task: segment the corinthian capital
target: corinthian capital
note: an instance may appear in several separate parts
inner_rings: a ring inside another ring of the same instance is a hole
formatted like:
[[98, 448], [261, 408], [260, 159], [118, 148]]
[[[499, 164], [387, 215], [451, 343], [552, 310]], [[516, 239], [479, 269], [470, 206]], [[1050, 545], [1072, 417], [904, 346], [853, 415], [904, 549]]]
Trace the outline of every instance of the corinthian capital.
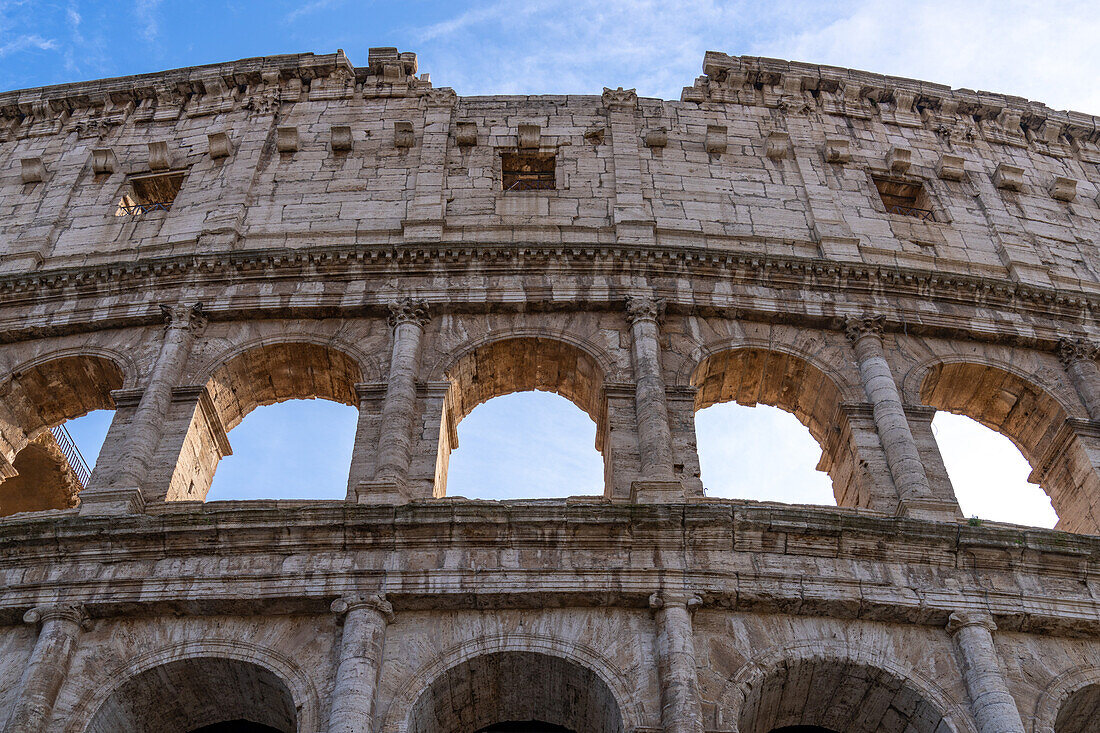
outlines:
[[430, 318], [426, 301], [409, 297], [403, 297], [389, 304], [390, 315], [389, 322], [391, 328], [408, 322], [414, 324], [421, 328], [425, 326]]
[[1061, 338], [1058, 345], [1058, 355], [1063, 364], [1067, 367], [1076, 362], [1094, 360], [1100, 352], [1100, 345], [1090, 340], [1083, 338]]
[[604, 88], [602, 95], [602, 99], [605, 106], [613, 110], [634, 110], [637, 106], [638, 98], [635, 89], [624, 89], [619, 87], [616, 89]]
[[189, 306], [181, 304], [170, 306], [162, 304], [160, 308], [166, 325], [170, 328], [189, 328], [197, 331], [206, 325], [207, 317], [203, 310], [203, 304], [199, 302]]
[[845, 319], [845, 333], [848, 339], [854, 343], [864, 336], [872, 335], [881, 337], [885, 324], [885, 316], [852, 316]]
[[957, 611], [950, 614], [946, 629], [948, 633], [953, 634], [962, 629], [968, 627], [978, 626], [986, 629], [990, 632], [996, 631], [997, 627], [991, 615], [984, 611], [967, 610], [965, 611]]
[[660, 300], [647, 296], [627, 296], [626, 301], [626, 310], [628, 319], [632, 324], [639, 321], [643, 321], [647, 320], [657, 322], [664, 310], [664, 302]]
[[330, 608], [332, 612], [342, 616], [356, 609], [362, 608], [374, 611], [383, 616], [388, 622], [392, 621], [394, 615], [392, 606], [386, 599], [385, 594], [371, 594], [363, 596], [353, 595], [339, 597], [331, 603]]
[[88, 616], [84, 606], [77, 604], [53, 604], [34, 607], [26, 612], [22, 618], [25, 623], [37, 625], [52, 620], [64, 620], [82, 626], [87, 622]]

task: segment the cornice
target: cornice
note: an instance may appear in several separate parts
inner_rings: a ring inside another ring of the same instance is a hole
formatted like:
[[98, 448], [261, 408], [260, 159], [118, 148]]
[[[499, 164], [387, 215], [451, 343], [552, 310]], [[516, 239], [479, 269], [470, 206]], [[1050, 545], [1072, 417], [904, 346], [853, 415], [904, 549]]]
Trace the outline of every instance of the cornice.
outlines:
[[[834, 301], [836, 314], [817, 318], [828, 328], [843, 328], [843, 318], [856, 314], [858, 298], [874, 298], [886, 314], [885, 330], [949, 335], [1037, 344], [1054, 351], [1060, 338], [1087, 336], [1086, 328], [1095, 324], [1100, 308], [1100, 296], [962, 274], [791, 256], [774, 256], [690, 246], [562, 245], [529, 244], [479, 245], [444, 243], [412, 246], [325, 246], [306, 249], [273, 248], [202, 254], [165, 255], [126, 262], [0, 275], [0, 308], [19, 306], [21, 315], [17, 322], [0, 320], [0, 343], [55, 334], [143, 324], [158, 320], [143, 300], [130, 303], [125, 297], [155, 290], [166, 294], [174, 287], [195, 291], [205, 285], [220, 289], [253, 281], [358, 281], [376, 276], [392, 279], [397, 268], [406, 283], [420, 276], [437, 278], [440, 267], [453, 266], [465, 273], [475, 264], [486, 274], [639, 274], [651, 279], [678, 278], [719, 279], [734, 286], [771, 288], [778, 296], [796, 292], [800, 302], [807, 292], [851, 295], [854, 302]], [[208, 298], [205, 307], [210, 320], [240, 319], [255, 315], [276, 316], [283, 305], [276, 300], [248, 302]], [[37, 325], [23, 314], [60, 302], [95, 298], [95, 307], [89, 306], [87, 323], [62, 325], [54, 315]], [[676, 288], [658, 292], [670, 314], [729, 315], [729, 306], [697, 299], [686, 301]], [[424, 290], [416, 294], [440, 312], [476, 311], [478, 303], [455, 300], [452, 293]], [[326, 300], [322, 292], [313, 306], [299, 305], [295, 315], [349, 315], [344, 297]], [[1052, 330], [1048, 338], [1010, 328], [1021, 313], [1049, 320]], [[907, 320], [897, 304], [907, 298], [922, 304], [936, 302], [954, 307], [954, 312], [917, 311]], [[577, 307], [619, 309], [625, 292], [608, 294], [602, 303], [574, 301]], [[357, 308], [364, 313], [388, 314], [385, 294], [378, 293], [376, 303], [368, 296]], [[775, 312], [756, 314], [739, 303], [737, 317], [775, 319]], [[997, 309], [1007, 314], [1002, 330], [987, 315]], [[538, 288], [533, 289], [524, 307], [538, 310]], [[789, 317], [800, 323], [814, 320], [811, 314], [793, 312]], [[987, 323], [987, 334], [974, 326], [975, 318]], [[547, 307], [560, 308], [552, 299], [549, 291]], [[118, 300], [104, 308], [103, 298]]]
[[[250, 502], [162, 505], [156, 514], [99, 520], [59, 514], [0, 519], [0, 570], [21, 581], [9, 586], [0, 602], [0, 623], [16, 623], [25, 611], [57, 596], [87, 608], [92, 617], [182, 612], [195, 613], [286, 612], [287, 607], [322, 614], [334, 598], [378, 591], [397, 609], [493, 608], [605, 605], [645, 608], [654, 589], [669, 588], [668, 578], [702, 601], [698, 608], [873, 619], [944, 627], [951, 612], [972, 607], [987, 609], [1001, 629], [1060, 634], [1094, 634], [1100, 631], [1100, 606], [1089, 590], [1100, 578], [1100, 538], [999, 525], [970, 526], [877, 516], [848, 510], [784, 507], [752, 502], [708, 501], [682, 505], [648, 506], [617, 505], [594, 497], [591, 501], [495, 502], [438, 500], [397, 507], [367, 507], [336, 502]], [[569, 563], [533, 568], [424, 566], [419, 552], [437, 556], [442, 544], [455, 550], [499, 547], [502, 542], [511, 547], [569, 555]], [[610, 572], [602, 558], [640, 542], [662, 550], [663, 568], [628, 562]], [[386, 571], [347, 570], [341, 552], [361, 559], [374, 552], [387, 556]], [[913, 573], [887, 574], [888, 580], [857, 580], [863, 564], [902, 566]], [[307, 568], [286, 567], [281, 558], [302, 552], [335, 560]], [[55, 564], [61, 558], [71, 570], [64, 580], [18, 570]], [[997, 573], [1006, 580], [995, 590], [971, 587], [972, 573]], [[680, 567], [678, 559], [689, 549], [706, 558], [712, 552], [723, 561]], [[134, 570], [105, 577], [93, 570], [105, 563]], [[158, 561], [187, 559], [185, 575]], [[156, 583], [151, 583], [146, 566], [158, 566]], [[393, 561], [408, 556], [409, 568]]]

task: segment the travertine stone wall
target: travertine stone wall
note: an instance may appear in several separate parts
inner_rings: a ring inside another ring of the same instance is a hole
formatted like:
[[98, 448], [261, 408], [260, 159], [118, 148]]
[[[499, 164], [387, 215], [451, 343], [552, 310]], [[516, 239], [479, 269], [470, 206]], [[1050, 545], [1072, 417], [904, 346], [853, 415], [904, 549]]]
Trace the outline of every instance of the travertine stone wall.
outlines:
[[[1095, 118], [1011, 97], [822, 66], [707, 53], [702, 76], [674, 102], [609, 88], [600, 96], [462, 97], [419, 76], [415, 54], [378, 48], [357, 68], [342, 53], [262, 58], [126, 78], [0, 93], [0, 544], [0, 722], [6, 731], [188, 730], [237, 716], [285, 730], [472, 733], [489, 724], [534, 718], [585, 733], [766, 733], [789, 724], [883, 733], [1085, 733], [1100, 702], [1100, 429], [1099, 310], [1100, 128]], [[464, 416], [490, 398], [533, 388], [561, 394], [594, 420], [605, 482], [562, 501], [475, 502], [446, 496], [447, 463]], [[254, 408], [297, 397], [333, 400], [360, 410], [345, 501], [204, 503], [220, 459], [232, 452], [233, 428]], [[726, 400], [791, 411], [818, 441], [839, 507], [798, 507], [707, 499], [695, 443], [694, 412]], [[930, 427], [937, 409], [967, 414], [1015, 441], [1060, 515], [1059, 532], [963, 521]], [[99, 408], [115, 411], [97, 466], [77, 498], [19, 475], [31, 448], [54, 426]], [[553, 189], [503, 191], [502, 154], [554, 156]], [[139, 200], [155, 173], [183, 181], [171, 203]], [[920, 186], [914, 210], [887, 210], [878, 189]]]

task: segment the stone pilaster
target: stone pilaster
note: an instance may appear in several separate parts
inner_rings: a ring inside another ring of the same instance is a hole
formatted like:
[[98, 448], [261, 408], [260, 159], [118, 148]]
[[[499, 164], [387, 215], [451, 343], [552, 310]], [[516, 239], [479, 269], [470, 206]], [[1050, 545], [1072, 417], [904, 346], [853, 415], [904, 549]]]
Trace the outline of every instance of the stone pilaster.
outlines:
[[405, 494], [415, 437], [413, 431], [417, 401], [417, 380], [424, 329], [429, 319], [425, 301], [406, 297], [391, 303], [389, 321], [393, 331], [393, 340], [388, 381], [381, 414], [376, 471], [373, 481], [360, 484], [359, 502], [400, 500]]
[[405, 242], [437, 241], [442, 237], [445, 214], [444, 194], [446, 170], [446, 160], [452, 116], [457, 97], [453, 90], [446, 88], [428, 90], [421, 99], [424, 106], [424, 125], [420, 149], [420, 162], [416, 169], [415, 186], [403, 226]]
[[702, 602], [696, 595], [682, 593], [654, 593], [649, 600], [650, 606], [653, 610], [657, 629], [658, 671], [660, 685], [661, 721], [663, 733], [702, 733], [703, 728], [700, 697], [695, 657], [694, 642], [691, 613]]
[[655, 240], [655, 223], [650, 204], [643, 195], [639, 133], [636, 120], [638, 97], [634, 89], [605, 89], [601, 99], [607, 109], [614, 167], [615, 195], [612, 212], [618, 242], [652, 244]]
[[358, 733], [372, 730], [372, 708], [378, 680], [387, 625], [393, 620], [392, 606], [383, 595], [370, 595], [361, 597], [342, 597], [332, 602], [331, 611], [344, 616], [339, 661], [332, 698], [332, 709], [328, 729], [328, 733]]
[[120, 456], [120, 464], [111, 484], [104, 486], [93, 485], [81, 493], [81, 514], [117, 514], [143, 510], [145, 501], [145, 486], [162, 434], [162, 428], [172, 400], [172, 390], [180, 380], [196, 336], [205, 324], [201, 303], [193, 306], [179, 305], [172, 307], [162, 306], [167, 325], [162, 345], [152, 372], [138, 404], [128, 423]]
[[931, 494], [918, 449], [905, 413], [900, 393], [885, 357], [882, 335], [884, 317], [860, 317], [847, 319], [846, 332], [853, 345], [863, 386], [872, 409], [875, 423], [899, 499], [899, 515], [941, 519], [941, 507], [924, 505], [937, 504]]
[[387, 388], [386, 383], [357, 383], [355, 388], [358, 399], [359, 412], [349, 473], [348, 490], [348, 501], [357, 501], [359, 496], [359, 486], [373, 477], [377, 469], [377, 449], [380, 438], [381, 414]]
[[1059, 341], [1059, 356], [1075, 388], [1086, 408], [1090, 418], [1094, 420], [1100, 420], [1100, 368], [1095, 361], [1100, 351], [1100, 345], [1085, 339], [1070, 339], [1066, 338]]
[[970, 699], [971, 711], [978, 725], [978, 733], [1023, 733], [1024, 729], [1017, 706], [1007, 688], [995, 647], [992, 632], [997, 630], [992, 618], [987, 613], [967, 611], [952, 613], [946, 628], [953, 638], [962, 666], [964, 678]]
[[679, 494], [677, 498], [682, 499], [682, 491], [675, 479], [673, 469], [673, 454], [666, 391], [660, 365], [660, 346], [658, 334], [658, 321], [663, 305], [652, 297], [632, 296], [627, 298], [627, 314], [631, 325], [632, 341], [631, 353], [635, 380], [635, 406], [641, 467], [641, 484], [633, 494], [639, 495], [653, 494], [652, 499], [671, 499], [670, 494]]
[[87, 617], [82, 606], [60, 604], [37, 607], [24, 614], [24, 622], [40, 625], [40, 630], [30, 660], [23, 673], [17, 698], [3, 733], [37, 733], [45, 730], [50, 720], [53, 707], [72, 660], [80, 631]]

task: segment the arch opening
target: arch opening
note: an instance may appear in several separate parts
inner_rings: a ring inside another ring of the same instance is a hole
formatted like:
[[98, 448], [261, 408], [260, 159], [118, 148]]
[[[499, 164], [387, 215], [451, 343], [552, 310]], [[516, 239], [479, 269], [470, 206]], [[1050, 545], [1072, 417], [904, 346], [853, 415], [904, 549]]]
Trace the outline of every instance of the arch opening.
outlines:
[[747, 407], [731, 402], [724, 402], [699, 410], [695, 416], [701, 476], [707, 482], [707, 495], [712, 497], [741, 498], [763, 501], [778, 501], [795, 504], [836, 505], [832, 481], [818, 469], [822, 453], [820, 446], [801, 422], [791, 414], [779, 408], [766, 405]]
[[933, 433], [963, 516], [987, 520], [1052, 528], [1059, 521], [1048, 496], [1039, 486], [1027, 481], [1032, 469], [1017, 447], [1005, 436], [966, 416], [939, 411], [932, 421]]
[[739, 733], [843, 732], [848, 733], [947, 733], [954, 730], [941, 712], [918, 690], [905, 680], [883, 669], [849, 660], [828, 659], [818, 657], [784, 661], [749, 690], [739, 718]]
[[116, 408], [112, 392], [123, 387], [124, 376], [120, 367], [108, 358], [92, 355], [72, 355], [49, 360], [17, 372], [6, 382], [0, 385], [0, 489], [0, 517], [21, 512], [71, 508], [77, 505], [79, 493], [87, 483], [90, 470], [64, 427], [65, 423], [96, 411], [109, 411]]
[[123, 730], [135, 733], [196, 733], [200, 731], [241, 730], [229, 727], [234, 721], [243, 721], [251, 726], [248, 730], [293, 733], [297, 730], [297, 715], [292, 694], [284, 682], [267, 668], [248, 662], [217, 657], [196, 657], [169, 662], [144, 671], [128, 679], [111, 694], [95, 713], [85, 729], [86, 733], [112, 733]]
[[1089, 685], [1081, 688], [1069, 695], [1059, 709], [1054, 728], [1054, 733], [1091, 733], [1096, 730], [1097, 721], [1100, 721], [1100, 683]]
[[494, 398], [476, 407], [457, 427], [461, 447], [452, 452], [448, 469], [448, 491], [450, 495], [487, 499], [548, 498], [603, 493], [602, 459], [594, 449], [596, 426], [585, 413], [560, 395], [544, 392], [519, 392]]
[[542, 653], [506, 651], [479, 655], [443, 672], [419, 695], [410, 712], [406, 730], [410, 733], [521, 733], [561, 733], [561, 729], [578, 733], [624, 733], [624, 726], [620, 709], [609, 687], [594, 671], [563, 658]]
[[[306, 342], [279, 342], [255, 346], [235, 355], [213, 370], [195, 401], [189, 404], [189, 425], [178, 454], [167, 496], [167, 500], [203, 500], [207, 498], [221, 459], [233, 452], [227, 435], [255, 410], [280, 403], [317, 399], [351, 407], [354, 414], [358, 404], [355, 386], [361, 379], [361, 368], [353, 358], [332, 347]], [[306, 450], [307, 438], [317, 438], [305, 435], [310, 420], [341, 420], [341, 439], [338, 446], [328, 445], [350, 455], [350, 439], [354, 440], [354, 420], [349, 420], [350, 412], [339, 415], [321, 406], [299, 403], [295, 406], [256, 415], [255, 424], [261, 426], [266, 422], [273, 432], [264, 438], [262, 427], [245, 431], [242, 446], [250, 449], [236, 462], [242, 466], [240, 475], [262, 474], [265, 467], [262, 456], [274, 450], [282, 450], [281, 459], [289, 452], [315, 466], [321, 457]], [[221, 498], [261, 498], [255, 492], [265, 492], [262, 498], [273, 498], [272, 493], [286, 495], [282, 477], [275, 473], [276, 489], [263, 485], [261, 475], [249, 476], [256, 489], [227, 485]], [[342, 488], [346, 489], [348, 460], [344, 460]], [[282, 446], [275, 445], [276, 431], [288, 442]]]
[[711, 354], [698, 365], [691, 376], [691, 385], [697, 388], [695, 403], [697, 422], [699, 412], [716, 404], [731, 402], [750, 408], [759, 404], [778, 408], [793, 415], [809, 432], [820, 448], [821, 457], [815, 468], [829, 475], [836, 505], [888, 511], [880, 492], [872, 490], [865, 461], [860, 463], [853, 425], [843, 405], [840, 389], [831, 377], [809, 362], [791, 354], [759, 348], [735, 348]]
[[446, 496], [451, 452], [458, 447], [458, 425], [478, 406], [494, 398], [524, 392], [550, 392], [563, 397], [585, 413], [596, 424], [595, 448], [603, 457], [603, 480], [605, 493], [612, 484], [610, 455], [606, 449], [607, 412], [603, 370], [593, 357], [573, 344], [553, 339], [537, 337], [517, 337], [487, 343], [463, 355], [447, 371], [448, 386], [441, 424], [435, 483], [435, 496]]
[[1100, 497], [1100, 483], [1088, 447], [1076, 433], [1066, 411], [1056, 399], [1040, 387], [1011, 372], [987, 365], [964, 362], [953, 362], [933, 365], [922, 380], [919, 393], [922, 403], [943, 411], [965, 416], [1010, 439], [1032, 469], [1027, 481], [1038, 485], [1047, 493], [1059, 520], [1056, 528], [1076, 532], [1100, 533], [1100, 524], [1090, 505]]

